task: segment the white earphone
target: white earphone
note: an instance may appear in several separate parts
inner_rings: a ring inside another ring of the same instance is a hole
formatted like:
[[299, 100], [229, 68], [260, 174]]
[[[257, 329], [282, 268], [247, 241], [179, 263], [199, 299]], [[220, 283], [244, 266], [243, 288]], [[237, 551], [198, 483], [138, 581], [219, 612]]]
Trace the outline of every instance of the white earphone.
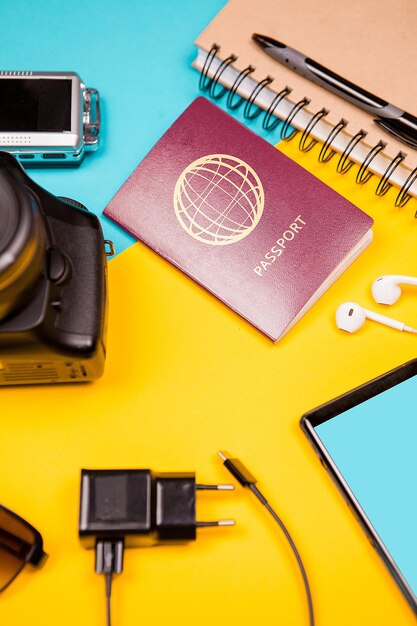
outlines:
[[[362, 307], [358, 304], [353, 302], [348, 302], [339, 306], [336, 313], [336, 323], [339, 328], [348, 332], [353, 333], [360, 329], [367, 318], [377, 322], [401, 331], [417, 333], [417, 329], [408, 326], [401, 322]], [[402, 292], [399, 284], [413, 285], [417, 286], [417, 277], [398, 275], [387, 275], [377, 278], [372, 285], [372, 295], [377, 303], [389, 305], [394, 304], [400, 297]]]
[[353, 302], [347, 302], [339, 306], [336, 312], [336, 323], [339, 328], [348, 332], [353, 333], [360, 329], [363, 325], [366, 319], [370, 319], [374, 321], [398, 330], [413, 333], [417, 333], [417, 329], [407, 326], [401, 322], [369, 310], [362, 307], [358, 304]]
[[385, 275], [387, 276], [382, 276], [376, 279], [372, 285], [372, 294], [376, 302], [381, 304], [392, 305], [400, 298], [402, 292], [401, 289], [400, 284], [411, 285], [417, 286], [417, 277], [398, 275]]

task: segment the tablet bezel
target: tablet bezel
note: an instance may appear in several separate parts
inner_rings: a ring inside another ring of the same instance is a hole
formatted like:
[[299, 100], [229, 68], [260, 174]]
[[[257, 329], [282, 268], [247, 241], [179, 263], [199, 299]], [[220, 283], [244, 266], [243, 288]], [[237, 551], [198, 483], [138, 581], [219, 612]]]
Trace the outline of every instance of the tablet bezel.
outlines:
[[400, 588], [415, 614], [417, 615], [417, 598], [363, 509], [315, 430], [316, 427], [323, 423], [365, 401], [395, 386], [412, 377], [417, 375], [417, 359], [414, 359], [330, 401], [303, 415], [300, 422], [301, 427], [317, 454], [323, 466], [329, 473], [350, 508], [364, 530], [370, 542], [381, 557]]

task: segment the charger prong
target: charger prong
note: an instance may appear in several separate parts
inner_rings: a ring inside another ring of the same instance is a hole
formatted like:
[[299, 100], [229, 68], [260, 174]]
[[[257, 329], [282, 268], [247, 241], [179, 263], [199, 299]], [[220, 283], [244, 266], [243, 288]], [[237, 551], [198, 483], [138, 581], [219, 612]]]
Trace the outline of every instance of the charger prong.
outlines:
[[204, 527], [210, 527], [227, 526], [231, 526], [236, 524], [235, 520], [230, 519], [228, 520], [222, 520], [206, 522], [196, 522], [196, 526], [197, 528]]
[[196, 484], [196, 490], [234, 490], [234, 485], [228, 484], [211, 485], [201, 484]]

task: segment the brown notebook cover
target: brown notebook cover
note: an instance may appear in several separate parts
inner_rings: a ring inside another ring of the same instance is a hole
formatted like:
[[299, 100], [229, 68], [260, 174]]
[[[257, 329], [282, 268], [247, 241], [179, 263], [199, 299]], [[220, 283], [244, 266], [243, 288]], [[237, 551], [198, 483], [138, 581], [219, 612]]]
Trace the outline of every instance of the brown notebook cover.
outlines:
[[[362, 162], [371, 148], [381, 139], [387, 144], [384, 152], [372, 160], [370, 169], [381, 176], [385, 172], [392, 158], [400, 151], [406, 154], [403, 164], [390, 174], [390, 180], [400, 187], [404, 183], [411, 170], [417, 166], [417, 150], [401, 142], [374, 123], [372, 116], [349, 102], [294, 72], [267, 56], [251, 38], [254, 32], [272, 37], [297, 50], [364, 89], [412, 114], [417, 115], [417, 82], [415, 78], [417, 67], [417, 2], [409, 0], [293, 0], [287, 3], [283, 0], [230, 0], [194, 42], [199, 48], [208, 52], [214, 43], [221, 46], [217, 56], [220, 61], [232, 54], [237, 57], [231, 66], [239, 72], [250, 65], [255, 69], [250, 75], [255, 85], [267, 76], [273, 77], [273, 82], [261, 92], [257, 101], [262, 107], [262, 99], [269, 103], [266, 93], [268, 89], [278, 93], [287, 85], [293, 90], [287, 99], [295, 103], [306, 97], [311, 101], [306, 108], [313, 113], [324, 107], [330, 111], [324, 120], [334, 127], [342, 117], [349, 122], [346, 131], [351, 137], [361, 129], [367, 132], [365, 139], [354, 150], [352, 154], [357, 162]], [[331, 128], [321, 121], [313, 132], [320, 140], [328, 134]], [[335, 140], [335, 146], [339, 151], [344, 149], [350, 139], [342, 132]], [[309, 118], [302, 112], [295, 117], [296, 126], [304, 127]], [[205, 57], [193, 64], [201, 70]], [[417, 196], [417, 181], [410, 190]]]
[[130, 176], [103, 212], [199, 283], [275, 341], [279, 339], [371, 240], [372, 219], [348, 201], [206, 99], [200, 97], [195, 100], [168, 130]]

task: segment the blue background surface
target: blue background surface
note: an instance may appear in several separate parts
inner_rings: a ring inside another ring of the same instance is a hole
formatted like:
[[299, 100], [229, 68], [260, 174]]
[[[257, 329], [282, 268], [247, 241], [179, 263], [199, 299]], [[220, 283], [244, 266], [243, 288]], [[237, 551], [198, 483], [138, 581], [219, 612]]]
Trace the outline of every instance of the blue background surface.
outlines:
[[[202, 2], [183, 0], [179, 3], [167, 1], [133, 0], [118, 3], [113, 0], [93, 2], [50, 0], [30, 4], [25, 0], [15, 0], [9, 3], [1, 2], [0, 21], [3, 25], [1, 40], [1, 70], [20, 70], [76, 71], [87, 86], [98, 89], [101, 96], [103, 125], [102, 144], [98, 151], [88, 155], [78, 169], [29, 170], [29, 175], [51, 192], [76, 199], [100, 216], [106, 205], [133, 170], [164, 132], [199, 93], [198, 73], [190, 66], [197, 52], [193, 42], [224, 4], [225, 0]], [[133, 243], [133, 239], [102, 216], [105, 237], [114, 241], [117, 254]], [[261, 130], [260, 119], [248, 124], [257, 131]], [[268, 139], [272, 142], [278, 141], [273, 132]], [[241, 111], [236, 117], [242, 120]], [[225, 97], [220, 106], [225, 107]]]
[[417, 464], [416, 454], [417, 426], [416, 412], [417, 376], [413, 377], [320, 425], [316, 429], [321, 439], [373, 525], [415, 593], [417, 593], [417, 569], [415, 565], [417, 546], [416, 527], [417, 523], [416, 488]]

